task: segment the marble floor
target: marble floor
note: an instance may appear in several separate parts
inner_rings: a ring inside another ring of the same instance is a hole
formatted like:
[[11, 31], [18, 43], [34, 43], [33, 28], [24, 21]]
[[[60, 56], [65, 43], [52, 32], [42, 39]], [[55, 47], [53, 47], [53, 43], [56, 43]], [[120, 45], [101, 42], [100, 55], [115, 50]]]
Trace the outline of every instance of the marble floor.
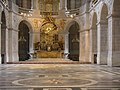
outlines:
[[109, 67], [105, 65], [101, 65], [83, 64], [3, 64], [5, 65], [0, 65], [0, 90], [120, 90], [120, 67]]

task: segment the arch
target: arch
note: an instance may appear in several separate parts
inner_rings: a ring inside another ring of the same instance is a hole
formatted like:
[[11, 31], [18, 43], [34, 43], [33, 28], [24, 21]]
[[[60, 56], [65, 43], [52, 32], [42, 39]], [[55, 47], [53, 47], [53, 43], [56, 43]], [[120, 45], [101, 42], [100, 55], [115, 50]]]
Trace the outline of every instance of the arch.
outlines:
[[107, 21], [108, 12], [108, 8], [106, 4], [104, 3], [102, 6], [101, 10], [99, 11], [101, 11], [100, 14], [100, 20], [104, 22], [106, 20]]
[[92, 38], [91, 43], [92, 47], [91, 45], [92, 49], [92, 63], [95, 63], [96, 65], [97, 61], [97, 24], [96, 26], [97, 22], [97, 14], [94, 12], [92, 19], [92, 37], [91, 35]]
[[2, 21], [1, 28], [1, 62], [2, 64], [6, 63], [6, 18], [5, 13], [6, 12], [2, 11], [1, 16], [1, 23]]
[[76, 20], [74, 20], [66, 22], [69, 24], [66, 24], [64, 31], [64, 33], [68, 33], [69, 32], [69, 28], [72, 27], [70, 26], [74, 24], [74, 22], [77, 22], [79, 26], [79, 30], [81, 30], [81, 27], [80, 22]]
[[20, 61], [27, 60], [31, 57], [29, 56], [30, 48], [30, 40], [31, 42], [30, 37], [30, 33], [29, 33], [31, 29], [30, 30], [31, 25], [26, 21], [24, 20], [20, 22], [19, 25], [19, 29], [18, 38], [19, 36], [18, 45], [19, 46], [18, 49], [19, 47], [18, 51], [19, 55], [19, 59]]
[[68, 33], [69, 31], [69, 36], [68, 40], [69, 38], [68, 42], [69, 48], [68, 47], [69, 53], [69, 54], [68, 58], [74, 61], [79, 61], [79, 38], [78, 40], [79, 36], [79, 24], [75, 21], [73, 21], [71, 26], [70, 27]]
[[25, 20], [20, 20], [18, 25], [17, 28], [19, 28], [20, 23], [25, 23], [28, 27], [31, 33], [32, 31], [33, 33], [33, 28], [31, 23], [29, 22], [31, 21]]
[[30, 21], [28, 20], [20, 20], [17, 26], [17, 27], [19, 31], [19, 25], [22, 21], [24, 23], [28, 26], [29, 30], [29, 34], [30, 36], [29, 40], [30, 44], [29, 43], [30, 46], [29, 47], [30, 53], [33, 53], [34, 51], [34, 46], [33, 42], [34, 44], [33, 37], [34, 37], [33, 34], [33, 27]]
[[108, 50], [108, 17], [107, 19], [108, 13], [108, 8], [106, 4], [103, 4], [102, 8], [101, 9], [100, 22], [100, 34], [99, 32], [100, 36], [100, 56], [99, 56], [100, 58], [99, 61], [100, 59], [99, 63], [102, 64], [107, 64]]

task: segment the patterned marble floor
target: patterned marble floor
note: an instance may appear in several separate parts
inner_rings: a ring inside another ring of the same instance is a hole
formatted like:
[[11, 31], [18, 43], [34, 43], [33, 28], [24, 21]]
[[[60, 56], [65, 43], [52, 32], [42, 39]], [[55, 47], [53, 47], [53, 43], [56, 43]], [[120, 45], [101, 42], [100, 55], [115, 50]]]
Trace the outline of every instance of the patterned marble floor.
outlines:
[[103, 66], [88, 64], [8, 64], [4, 65], [0, 65], [0, 90], [120, 90], [120, 67], [113, 67]]

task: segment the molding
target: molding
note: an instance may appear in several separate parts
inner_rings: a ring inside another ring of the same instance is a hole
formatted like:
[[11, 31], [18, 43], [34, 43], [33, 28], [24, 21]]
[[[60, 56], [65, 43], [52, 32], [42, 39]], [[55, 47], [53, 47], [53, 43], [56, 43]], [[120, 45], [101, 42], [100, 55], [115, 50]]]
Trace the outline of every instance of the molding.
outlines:
[[[96, 23], [96, 25], [100, 25], [98, 24], [103, 25], [109, 24], [104, 21], [100, 21]], [[108, 23], [108, 20], [107, 21]]]
[[8, 30], [13, 31], [19, 32], [19, 30], [17, 29], [12, 28], [8, 28]]
[[6, 26], [1, 26], [1, 29], [8, 29], [8, 27]]
[[82, 33], [83, 32], [90, 31], [90, 29], [83, 29], [85, 30], [81, 30], [78, 32]]
[[120, 15], [111, 14], [107, 16], [107, 19], [112, 18], [110, 17], [116, 18], [120, 18]]
[[89, 11], [85, 11], [85, 12], [79, 14], [78, 16], [82, 16], [89, 13]]

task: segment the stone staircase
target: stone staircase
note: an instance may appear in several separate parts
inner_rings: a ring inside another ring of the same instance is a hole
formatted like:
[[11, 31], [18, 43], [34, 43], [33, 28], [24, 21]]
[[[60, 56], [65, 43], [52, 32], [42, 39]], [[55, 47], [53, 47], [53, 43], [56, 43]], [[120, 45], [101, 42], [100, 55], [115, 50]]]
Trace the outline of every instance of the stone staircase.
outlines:
[[88, 62], [83, 62], [73, 61], [68, 59], [58, 58], [35, 58], [37, 59], [32, 59], [24, 61], [14, 62], [7, 62], [7, 64], [91, 64]]

